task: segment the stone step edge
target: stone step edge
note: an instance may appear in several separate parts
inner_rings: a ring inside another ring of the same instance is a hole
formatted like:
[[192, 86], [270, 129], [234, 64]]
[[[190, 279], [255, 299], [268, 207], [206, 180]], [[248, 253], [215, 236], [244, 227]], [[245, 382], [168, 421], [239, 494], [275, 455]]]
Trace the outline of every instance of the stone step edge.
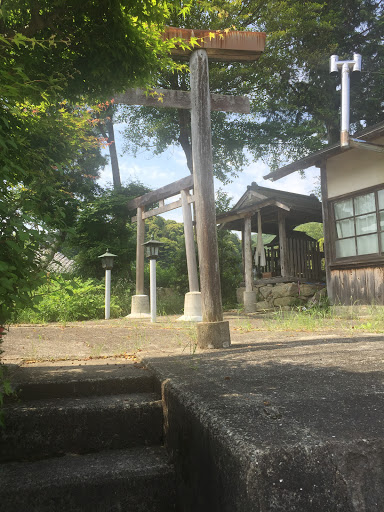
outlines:
[[94, 396], [134, 393], [157, 391], [158, 387], [153, 375], [140, 375], [136, 377], [131, 376], [106, 379], [71, 379], [67, 381], [53, 381], [17, 383], [13, 385], [15, 395], [7, 399], [7, 403], [11, 403], [18, 400], [36, 400], [54, 398]]
[[96, 397], [68, 398], [30, 401], [22, 404], [13, 404], [5, 407], [5, 428], [0, 434], [0, 463], [4, 464], [12, 460], [37, 460], [60, 455], [67, 452], [86, 453], [98, 452], [104, 449], [112, 450], [137, 446], [157, 445], [163, 442], [163, 416], [162, 401], [153, 393], [137, 394], [115, 395]]
[[121, 450], [114, 450], [78, 456], [71, 455], [32, 462], [13, 462], [2, 465], [0, 473], [0, 501], [6, 512], [79, 510], [83, 511], [102, 510], [112, 510], [116, 502], [134, 505], [136, 499], [150, 500], [151, 506], [144, 510], [159, 511], [175, 510], [175, 479], [174, 468], [169, 463], [167, 454], [164, 447], [141, 447]]
[[6, 417], [13, 414], [24, 415], [44, 414], [46, 412], [51, 415], [53, 410], [62, 411], [76, 411], [85, 412], [89, 409], [93, 409], [98, 406], [106, 410], [117, 407], [140, 407], [150, 405], [161, 406], [161, 398], [156, 392], [145, 392], [127, 393], [100, 395], [89, 395], [76, 397], [56, 397], [44, 399], [22, 400], [12, 403], [6, 404], [3, 409]]

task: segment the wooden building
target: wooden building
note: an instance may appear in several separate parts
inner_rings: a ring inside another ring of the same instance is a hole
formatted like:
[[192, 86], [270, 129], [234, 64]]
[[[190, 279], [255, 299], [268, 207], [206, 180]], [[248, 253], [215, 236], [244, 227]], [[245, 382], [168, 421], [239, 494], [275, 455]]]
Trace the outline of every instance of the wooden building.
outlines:
[[272, 278], [281, 282], [302, 279], [315, 282], [322, 279], [321, 252], [317, 241], [300, 232], [293, 231], [296, 226], [309, 222], [322, 222], [322, 208], [321, 203], [315, 195], [307, 196], [259, 186], [255, 183], [251, 184], [236, 205], [228, 212], [217, 216], [217, 222], [223, 228], [242, 232], [245, 292], [244, 303], [247, 312], [251, 312], [255, 302], [254, 293], [254, 255], [252, 251], [252, 233], [265, 234], [277, 235], [272, 243], [262, 249], [266, 260], [259, 260], [260, 266], [264, 273], [264, 278]]
[[264, 177], [275, 181], [295, 171], [304, 170], [312, 165], [320, 168], [323, 212], [327, 285], [328, 295], [333, 304], [350, 305], [384, 304], [384, 121], [366, 129], [355, 135], [349, 148], [342, 148], [339, 143], [327, 147], [322, 150], [283, 167]]

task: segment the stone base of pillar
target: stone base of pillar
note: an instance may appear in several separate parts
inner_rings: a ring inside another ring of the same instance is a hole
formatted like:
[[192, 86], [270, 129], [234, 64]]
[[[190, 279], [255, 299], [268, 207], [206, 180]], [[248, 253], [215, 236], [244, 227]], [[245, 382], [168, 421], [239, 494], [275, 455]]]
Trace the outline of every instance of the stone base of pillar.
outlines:
[[126, 318], [150, 318], [151, 316], [150, 314], [149, 299], [148, 295], [132, 295], [131, 310], [131, 314], [127, 315]]
[[229, 325], [229, 321], [222, 321], [218, 322], [202, 322], [197, 324], [197, 344], [199, 348], [212, 348], [216, 349], [221, 348], [228, 348], [231, 344]]
[[244, 312], [247, 313], [251, 313], [256, 312], [256, 291], [244, 291], [243, 298], [244, 308]]
[[201, 292], [189, 292], [185, 294], [184, 309], [184, 314], [177, 321], [184, 321], [201, 322], [202, 320]]

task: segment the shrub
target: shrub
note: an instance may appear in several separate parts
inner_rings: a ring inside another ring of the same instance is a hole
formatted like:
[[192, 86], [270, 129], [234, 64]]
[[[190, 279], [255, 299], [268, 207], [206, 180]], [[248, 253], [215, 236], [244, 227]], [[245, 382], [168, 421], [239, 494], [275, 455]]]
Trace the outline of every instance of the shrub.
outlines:
[[[83, 279], [78, 277], [72, 278], [66, 278], [59, 276], [54, 280], [50, 280], [35, 291], [33, 298], [33, 307], [25, 309], [17, 313], [14, 319], [15, 323], [31, 323], [64, 322], [102, 318], [104, 317], [105, 306], [104, 285], [98, 281], [91, 279]], [[118, 317], [121, 309], [116, 303], [115, 299], [111, 296], [111, 317]]]
[[161, 316], [180, 314], [182, 314], [184, 305], [184, 294], [179, 293], [176, 289], [167, 293], [163, 293], [168, 289], [162, 290], [161, 287], [158, 291], [157, 306], [157, 314]]

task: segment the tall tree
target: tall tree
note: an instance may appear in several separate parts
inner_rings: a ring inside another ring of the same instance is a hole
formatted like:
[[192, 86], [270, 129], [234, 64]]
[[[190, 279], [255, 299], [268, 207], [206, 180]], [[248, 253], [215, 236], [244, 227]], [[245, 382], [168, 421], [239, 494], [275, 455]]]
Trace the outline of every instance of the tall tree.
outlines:
[[268, 49], [257, 64], [259, 71], [255, 76], [255, 91], [262, 92], [253, 99], [253, 117], [250, 124], [244, 123], [244, 130], [257, 124], [253, 134], [249, 129], [249, 146], [256, 157], [270, 155], [270, 165], [277, 166], [284, 159], [292, 160], [319, 148], [326, 143], [336, 142], [339, 137], [339, 119], [340, 93], [338, 89], [340, 78], [329, 75], [329, 57], [333, 54], [338, 54], [340, 58], [351, 58], [353, 52], [361, 53], [363, 58], [363, 74], [352, 76], [351, 97], [351, 111], [352, 129], [357, 130], [366, 124], [373, 124], [384, 119], [384, 45], [382, 37], [384, 7], [383, 3], [370, 0], [335, 0], [303, 2], [290, 1], [278, 2], [273, 0], [267, 3], [262, 12], [258, 26], [268, 32]]
[[[16, 45], [12, 47], [12, 55], [15, 65], [21, 64], [24, 71], [30, 80], [42, 79], [46, 83], [47, 78], [59, 74], [67, 80], [65, 94], [67, 98], [86, 94], [88, 98], [105, 96], [132, 84], [145, 83], [164, 63], [158, 56], [166, 57], [167, 42], [162, 41], [160, 33], [165, 19], [173, 9], [173, 3], [162, 0], [131, 0], [127, 2], [123, 0], [96, 1], [92, 0], [58, 0], [54, 2], [50, 0], [3, 0], [1, 4], [0, 21], [0, 33], [6, 39], [15, 41]], [[25, 38], [32, 40], [32, 44], [25, 44]], [[50, 44], [39, 44], [43, 41]]]
[[[239, 172], [247, 161], [244, 150], [250, 151], [254, 158], [264, 158], [273, 168], [285, 160], [303, 156], [338, 138], [340, 96], [338, 90], [339, 78], [329, 76], [328, 65], [330, 54], [339, 54], [340, 58], [350, 57], [354, 51], [362, 54], [364, 70], [360, 77], [353, 77], [352, 96], [352, 122], [355, 129], [366, 124], [372, 124], [383, 119], [384, 83], [383, 3], [372, 0], [327, 0], [311, 1], [291, 0], [262, 2], [258, 0], [238, 1], [216, 0], [210, 13], [206, 9], [212, 2], [198, 2], [185, 19], [182, 26], [194, 28], [263, 30], [267, 32], [267, 44], [265, 52], [257, 62], [248, 64], [210, 64], [210, 84], [212, 92], [231, 94], [248, 94], [252, 101], [252, 116], [212, 112], [212, 130], [214, 169], [216, 176], [223, 181], [229, 180]], [[144, 147], [158, 155], [171, 145], [181, 145], [191, 171], [191, 141], [189, 116], [187, 112], [143, 107], [126, 107], [120, 119], [127, 122], [125, 150], [133, 154]], [[187, 90], [189, 86], [187, 74], [173, 74], [159, 78], [159, 87]], [[177, 24], [177, 20], [171, 19], [170, 23]]]

